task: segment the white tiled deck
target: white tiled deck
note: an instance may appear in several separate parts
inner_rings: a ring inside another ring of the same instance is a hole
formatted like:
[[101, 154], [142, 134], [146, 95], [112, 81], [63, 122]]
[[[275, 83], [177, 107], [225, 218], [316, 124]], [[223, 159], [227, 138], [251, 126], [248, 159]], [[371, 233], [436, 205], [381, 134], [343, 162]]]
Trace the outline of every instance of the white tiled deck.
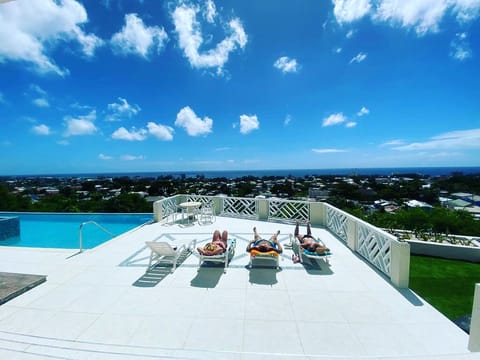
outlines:
[[[324, 229], [313, 229], [333, 251], [329, 267], [322, 261], [316, 267], [291, 263], [291, 250], [286, 250], [280, 262], [281, 270], [263, 267], [248, 270], [248, 258], [245, 248], [252, 235], [252, 226], [257, 226], [259, 233], [268, 236], [277, 230], [281, 230], [280, 241], [284, 245], [293, 229], [291, 225], [218, 217], [213, 225], [184, 227], [151, 224], [119, 237], [97, 248], [69, 258], [75, 251], [62, 251], [0, 247], [0, 271], [48, 275], [45, 283], [0, 306], [0, 359], [21, 359], [57, 358], [66, 359], [141, 359], [145, 358], [266, 360], [271, 359], [478, 359], [480, 355], [467, 351], [468, 335], [411, 291], [399, 291]], [[178, 242], [187, 242], [195, 237], [200, 244], [209, 240], [214, 229], [227, 229], [237, 241], [235, 256], [225, 275], [221, 267], [206, 267], [197, 272], [197, 257], [193, 253], [172, 275], [160, 267], [145, 276], [149, 255], [144, 241], [159, 239]]]

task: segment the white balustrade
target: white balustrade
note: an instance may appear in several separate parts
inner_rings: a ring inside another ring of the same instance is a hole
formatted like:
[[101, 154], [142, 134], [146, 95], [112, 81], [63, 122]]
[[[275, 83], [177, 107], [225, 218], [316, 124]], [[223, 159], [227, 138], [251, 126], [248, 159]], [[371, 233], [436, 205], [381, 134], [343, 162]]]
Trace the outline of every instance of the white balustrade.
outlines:
[[214, 204], [216, 214], [223, 216], [270, 221], [278, 221], [293, 222], [298, 219], [305, 222], [314, 220], [313, 224], [317, 223], [323, 226], [335, 236], [342, 241], [353, 251], [359, 254], [375, 267], [390, 278], [393, 284], [398, 287], [408, 287], [410, 254], [410, 249], [408, 243], [401, 242], [394, 236], [370, 224], [326, 203], [289, 200], [241, 198], [235, 197], [193, 195], [180, 195], [157, 201], [154, 205], [154, 217], [156, 221], [161, 221], [166, 218], [166, 209], [183, 201], [191, 201]]

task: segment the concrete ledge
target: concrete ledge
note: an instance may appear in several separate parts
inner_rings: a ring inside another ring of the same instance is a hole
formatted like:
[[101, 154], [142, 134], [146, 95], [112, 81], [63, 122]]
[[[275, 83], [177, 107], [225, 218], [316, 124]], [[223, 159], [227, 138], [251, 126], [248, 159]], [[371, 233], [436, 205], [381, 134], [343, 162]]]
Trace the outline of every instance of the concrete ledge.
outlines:
[[405, 240], [410, 244], [410, 248], [411, 254], [432, 256], [439, 257], [456, 260], [462, 260], [480, 263], [480, 248], [467, 246], [432, 242], [417, 240]]
[[46, 276], [40, 275], [20, 274], [12, 273], [0, 272], [0, 305], [16, 297], [38, 285], [46, 281]]

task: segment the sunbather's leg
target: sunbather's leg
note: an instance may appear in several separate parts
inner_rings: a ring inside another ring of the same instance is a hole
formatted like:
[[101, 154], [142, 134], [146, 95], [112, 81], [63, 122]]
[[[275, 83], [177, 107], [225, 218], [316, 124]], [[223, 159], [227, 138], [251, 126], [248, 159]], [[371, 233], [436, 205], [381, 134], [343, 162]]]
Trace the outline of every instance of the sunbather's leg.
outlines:
[[296, 224], [294, 232], [294, 235], [297, 239], [299, 236], [299, 222], [297, 219]]
[[221, 239], [220, 231], [219, 230], [215, 230], [213, 234], [212, 241], [213, 242], [217, 241]]
[[280, 233], [279, 229], [276, 233], [274, 233], [270, 239], [270, 240], [276, 244], [276, 248], [274, 250], [278, 252], [276, 253], [281, 253], [283, 252], [283, 248], [282, 247], [278, 241], [278, 236]]
[[224, 230], [221, 237], [221, 239], [226, 245], [228, 238], [228, 231]]
[[258, 235], [257, 230], [255, 226], [253, 229], [254, 234], [254, 238], [255, 240], [259, 240], [260, 238], [259, 233]]
[[312, 233], [311, 232], [310, 222], [307, 222], [307, 235], [310, 235], [310, 237]]
[[270, 240], [276, 243], [277, 243], [277, 238], [280, 233], [279, 229], [278, 231], [271, 236]]

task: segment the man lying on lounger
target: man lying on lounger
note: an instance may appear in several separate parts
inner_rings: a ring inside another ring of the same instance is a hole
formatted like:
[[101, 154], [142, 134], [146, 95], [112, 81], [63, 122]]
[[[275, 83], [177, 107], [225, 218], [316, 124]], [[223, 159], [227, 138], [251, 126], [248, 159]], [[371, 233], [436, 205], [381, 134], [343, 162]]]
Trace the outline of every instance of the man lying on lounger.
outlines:
[[228, 232], [225, 229], [221, 235], [219, 230], [215, 230], [213, 234], [212, 241], [208, 243], [202, 248], [197, 248], [197, 251], [202, 255], [209, 256], [218, 255], [224, 253], [227, 249]]
[[261, 252], [265, 252], [274, 251], [280, 254], [284, 251], [283, 250], [277, 238], [280, 233], [280, 230], [273, 234], [269, 240], [262, 239], [257, 232], [256, 227], [253, 228], [254, 236], [254, 240], [250, 241], [246, 249], [247, 252], [250, 252], [252, 250], [256, 250]]
[[299, 222], [297, 219], [294, 235], [300, 242], [302, 248], [307, 250], [307, 251], [316, 253], [319, 255], [323, 255], [327, 253], [330, 249], [318, 242], [312, 235], [310, 226], [310, 222], [307, 222], [307, 234], [303, 235], [299, 234]]

